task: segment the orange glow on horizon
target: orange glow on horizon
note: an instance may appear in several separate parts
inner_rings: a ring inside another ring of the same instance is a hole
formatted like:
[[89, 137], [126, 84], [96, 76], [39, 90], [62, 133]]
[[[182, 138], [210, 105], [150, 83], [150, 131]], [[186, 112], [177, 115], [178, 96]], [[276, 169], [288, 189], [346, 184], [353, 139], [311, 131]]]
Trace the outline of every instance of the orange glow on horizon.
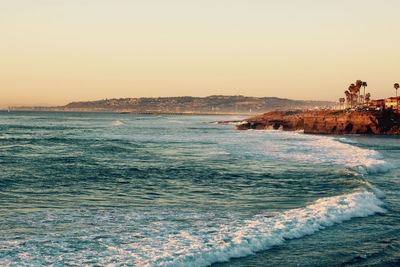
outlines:
[[5, 0], [0, 3], [0, 31], [2, 35], [0, 54], [0, 81], [1, 95], [0, 106], [15, 105], [62, 105], [72, 101], [127, 97], [192, 95], [203, 96], [218, 94], [230, 95], [273, 96], [296, 99], [337, 100], [354, 80], [360, 79], [368, 81], [368, 90], [374, 98], [394, 96], [393, 83], [400, 82], [399, 68], [400, 56], [399, 15], [400, 2], [395, 0], [379, 1], [372, 0], [336, 1], [289, 0], [275, 1], [242, 0], [220, 1], [148, 0], [144, 1], [108, 0], [47, 0], [23, 1]]

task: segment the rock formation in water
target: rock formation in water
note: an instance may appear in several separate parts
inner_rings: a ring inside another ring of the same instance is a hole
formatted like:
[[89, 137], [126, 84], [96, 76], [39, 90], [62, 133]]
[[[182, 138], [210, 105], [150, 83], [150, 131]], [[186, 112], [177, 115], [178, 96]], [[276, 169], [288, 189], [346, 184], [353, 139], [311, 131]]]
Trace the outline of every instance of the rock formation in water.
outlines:
[[267, 113], [249, 118], [236, 126], [240, 130], [255, 129], [259, 130], [264, 129], [280, 129], [284, 131], [289, 131], [304, 130], [305, 133], [318, 134], [360, 134], [383, 135], [400, 135], [400, 112], [391, 110], [377, 111], [343, 111], [326, 110], [322, 111], [288, 111], [284, 112], [276, 111]]

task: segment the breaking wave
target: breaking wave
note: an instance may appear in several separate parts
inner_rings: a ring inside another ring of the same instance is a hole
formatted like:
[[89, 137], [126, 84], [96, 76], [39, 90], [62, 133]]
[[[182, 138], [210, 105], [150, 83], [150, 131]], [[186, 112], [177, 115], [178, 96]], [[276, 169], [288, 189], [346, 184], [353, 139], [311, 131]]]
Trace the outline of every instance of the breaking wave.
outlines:
[[181, 124], [185, 124], [185, 122], [181, 120], [176, 120], [172, 119], [167, 121], [169, 123]]
[[[280, 159], [290, 160], [320, 164], [330, 164], [347, 167], [361, 174], [376, 173], [382, 173], [387, 172], [394, 168], [392, 164], [385, 161], [380, 153], [374, 150], [359, 147], [354, 144], [358, 143], [349, 139], [341, 138], [337, 139], [333, 137], [325, 136], [308, 135], [292, 132], [283, 132], [277, 133], [283, 137], [277, 137], [275, 132], [267, 132], [274, 137], [272, 141], [268, 141], [266, 145], [266, 153]], [[283, 139], [278, 141], [275, 139]]]
[[110, 124], [114, 127], [116, 127], [124, 125], [125, 123], [119, 120], [115, 120]]
[[147, 248], [146, 254], [153, 257], [136, 258], [135, 263], [139, 266], [207, 266], [217, 262], [224, 262], [232, 258], [243, 257], [281, 244], [286, 240], [298, 238], [312, 234], [327, 227], [358, 217], [364, 217], [378, 213], [384, 213], [383, 202], [373, 193], [366, 190], [338, 196], [322, 198], [303, 208], [294, 209], [272, 215], [267, 213], [257, 215], [248, 220], [227, 223], [219, 226], [219, 229], [210, 229], [210, 233], [199, 231], [182, 231], [169, 235], [167, 240], [163, 240], [161, 247], [157, 247]]

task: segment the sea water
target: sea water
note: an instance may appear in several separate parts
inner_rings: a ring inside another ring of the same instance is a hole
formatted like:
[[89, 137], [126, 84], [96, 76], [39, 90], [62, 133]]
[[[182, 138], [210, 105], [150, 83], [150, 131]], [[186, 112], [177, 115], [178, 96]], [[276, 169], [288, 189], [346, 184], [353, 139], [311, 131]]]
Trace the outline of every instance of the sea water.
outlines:
[[98, 113], [0, 112], [0, 266], [285, 266], [395, 266], [400, 264], [400, 139], [391, 137], [335, 136], [308, 135], [298, 132], [266, 131], [236, 131], [232, 125], [221, 125], [209, 123], [218, 120], [237, 120], [241, 117], [143, 115]]

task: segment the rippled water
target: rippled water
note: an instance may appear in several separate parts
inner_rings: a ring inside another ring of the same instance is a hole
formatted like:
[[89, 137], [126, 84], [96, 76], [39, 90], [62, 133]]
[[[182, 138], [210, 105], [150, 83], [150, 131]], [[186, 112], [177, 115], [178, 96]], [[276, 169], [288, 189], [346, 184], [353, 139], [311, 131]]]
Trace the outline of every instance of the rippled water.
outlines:
[[338, 266], [396, 266], [400, 264], [400, 169], [400, 139], [396, 138], [305, 135], [301, 133], [274, 131], [235, 131], [231, 125], [210, 124], [209, 121], [236, 119], [232, 117], [184, 116], [143, 116], [127, 114], [87, 113], [4, 113], [0, 114], [0, 266], [64, 266], [209, 266]]

